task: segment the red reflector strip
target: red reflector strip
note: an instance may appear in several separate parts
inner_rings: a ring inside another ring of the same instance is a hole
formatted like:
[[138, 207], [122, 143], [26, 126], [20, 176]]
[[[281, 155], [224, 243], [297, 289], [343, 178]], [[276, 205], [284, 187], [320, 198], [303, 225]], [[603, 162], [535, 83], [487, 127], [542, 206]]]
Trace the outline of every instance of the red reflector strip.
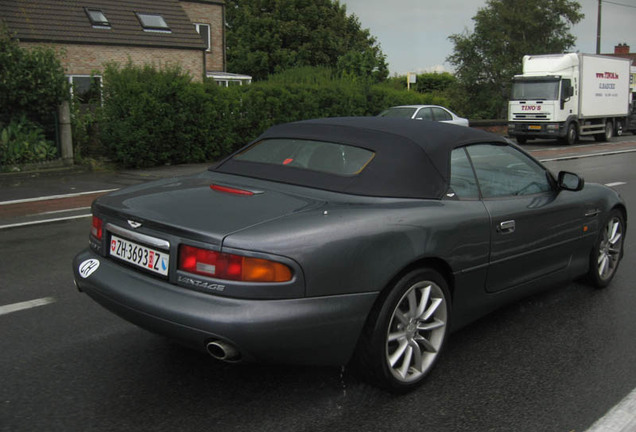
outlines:
[[220, 192], [228, 193], [246, 196], [250, 196], [254, 195], [254, 192], [246, 190], [215, 184], [210, 185], [210, 187], [213, 190]]
[[92, 222], [91, 233], [96, 239], [101, 240], [103, 233], [103, 223], [101, 219], [95, 216], [92, 217]]

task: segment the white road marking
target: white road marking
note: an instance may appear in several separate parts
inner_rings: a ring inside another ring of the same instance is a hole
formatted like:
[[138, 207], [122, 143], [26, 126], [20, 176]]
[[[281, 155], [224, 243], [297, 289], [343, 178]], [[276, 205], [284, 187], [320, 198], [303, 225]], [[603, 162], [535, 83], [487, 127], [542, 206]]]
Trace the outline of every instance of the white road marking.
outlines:
[[0, 315], [3, 315], [18, 311], [29, 309], [54, 303], [56, 299], [52, 297], [43, 298], [22, 302], [8, 305], [4, 306], [0, 306]]
[[0, 225], [0, 230], [3, 229], [20, 227], [40, 224], [52, 222], [70, 220], [84, 218], [93, 216], [90, 213], [88, 214], [80, 215], [65, 217], [56, 218], [34, 221], [4, 225]]
[[48, 215], [55, 214], [73, 212], [71, 211], [89, 210], [91, 209], [90, 205], [89, 207], [85, 207], [73, 208], [59, 210], [43, 212], [41, 213], [36, 213], [39, 215]]
[[102, 190], [82, 192], [69, 194], [45, 196], [25, 199], [21, 199], [8, 201], [4, 201], [0, 202], [0, 205], [8, 205], [25, 203], [42, 201], [58, 199], [70, 198], [94, 194], [102, 193], [106, 193], [118, 190], [119, 189], [105, 189], [107, 190]]
[[615, 187], [624, 185], [628, 184], [625, 182], [615, 182], [606, 184], [604, 185], [610, 187]]
[[609, 411], [601, 418], [596, 421], [586, 432], [631, 432], [636, 431], [636, 388], [620, 402]]
[[631, 149], [629, 150], [611, 151], [599, 153], [595, 153], [580, 155], [563, 156], [559, 157], [539, 159], [541, 162], [545, 162], [558, 161], [580, 159], [593, 157], [614, 155], [627, 153], [636, 152], [636, 149]]

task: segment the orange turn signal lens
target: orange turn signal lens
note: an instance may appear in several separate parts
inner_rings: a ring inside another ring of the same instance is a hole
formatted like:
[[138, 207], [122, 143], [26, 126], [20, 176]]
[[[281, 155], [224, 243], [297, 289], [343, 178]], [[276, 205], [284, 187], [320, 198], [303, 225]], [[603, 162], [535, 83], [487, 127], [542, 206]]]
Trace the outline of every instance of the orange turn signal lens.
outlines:
[[286, 282], [292, 280], [292, 274], [290, 269], [286, 265], [276, 262], [261, 259], [245, 257], [243, 259], [242, 280], [253, 282]]

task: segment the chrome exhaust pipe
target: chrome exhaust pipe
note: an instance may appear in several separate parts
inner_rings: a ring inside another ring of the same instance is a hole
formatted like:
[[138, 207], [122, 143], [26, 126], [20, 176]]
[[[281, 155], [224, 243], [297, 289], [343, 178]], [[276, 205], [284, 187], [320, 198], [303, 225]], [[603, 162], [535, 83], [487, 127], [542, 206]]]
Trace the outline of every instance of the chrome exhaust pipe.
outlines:
[[206, 348], [209, 354], [213, 357], [218, 360], [229, 362], [237, 362], [240, 358], [240, 354], [238, 350], [232, 345], [226, 342], [217, 340], [207, 343]]

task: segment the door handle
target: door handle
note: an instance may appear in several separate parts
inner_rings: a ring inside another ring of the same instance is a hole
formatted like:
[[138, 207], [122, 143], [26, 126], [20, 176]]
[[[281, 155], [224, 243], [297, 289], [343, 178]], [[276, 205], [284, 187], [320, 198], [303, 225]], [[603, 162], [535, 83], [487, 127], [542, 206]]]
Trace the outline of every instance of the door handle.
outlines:
[[504, 221], [500, 223], [498, 228], [499, 232], [504, 233], [511, 233], [515, 231], [515, 227], [516, 225], [514, 220], [507, 220], [509, 221]]

